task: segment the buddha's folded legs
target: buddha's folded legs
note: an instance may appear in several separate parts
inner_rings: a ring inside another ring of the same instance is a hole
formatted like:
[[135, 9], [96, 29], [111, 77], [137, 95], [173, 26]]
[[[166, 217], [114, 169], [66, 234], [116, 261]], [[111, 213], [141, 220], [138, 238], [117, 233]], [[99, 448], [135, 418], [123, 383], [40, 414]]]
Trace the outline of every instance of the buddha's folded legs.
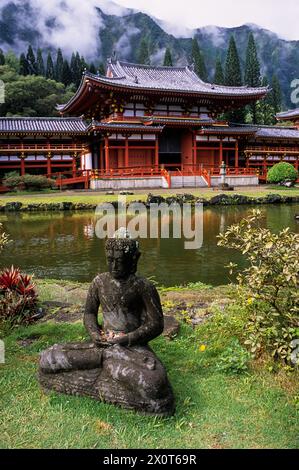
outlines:
[[95, 347], [92, 342], [86, 342], [84, 343], [79, 343], [57, 344], [42, 352], [40, 358], [40, 370], [46, 374], [51, 374], [65, 371], [92, 369], [100, 368], [102, 360], [102, 349]]
[[52, 390], [62, 393], [85, 396], [145, 412], [167, 415], [172, 414], [174, 407], [173, 393], [164, 367], [151, 349], [147, 346], [123, 347], [118, 344], [102, 350], [91, 343], [70, 343], [62, 345], [55, 345], [41, 354], [39, 376], [40, 383], [45, 390]]

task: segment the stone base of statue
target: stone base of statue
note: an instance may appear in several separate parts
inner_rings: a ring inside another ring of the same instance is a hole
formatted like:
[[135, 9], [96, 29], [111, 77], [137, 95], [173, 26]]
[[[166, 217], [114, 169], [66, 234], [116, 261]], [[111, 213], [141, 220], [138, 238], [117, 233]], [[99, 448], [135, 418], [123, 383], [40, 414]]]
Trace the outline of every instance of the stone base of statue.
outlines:
[[89, 397], [101, 401], [145, 413], [163, 416], [171, 416], [174, 412], [174, 396], [164, 367], [149, 346], [140, 346], [126, 347], [119, 345], [115, 345], [104, 348], [98, 348], [92, 342], [55, 345], [45, 351], [41, 355], [39, 371], [39, 382], [45, 392], [53, 391], [65, 394]]

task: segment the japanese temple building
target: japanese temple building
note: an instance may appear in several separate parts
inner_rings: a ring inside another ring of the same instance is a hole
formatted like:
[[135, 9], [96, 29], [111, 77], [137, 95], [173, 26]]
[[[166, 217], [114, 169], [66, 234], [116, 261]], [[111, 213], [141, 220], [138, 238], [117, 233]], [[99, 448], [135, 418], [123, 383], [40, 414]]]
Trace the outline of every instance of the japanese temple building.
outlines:
[[8, 172], [16, 170], [21, 173], [45, 174], [61, 181], [59, 174], [64, 173], [63, 184], [83, 184], [94, 189], [150, 187], [208, 186], [218, 185], [219, 180], [219, 169], [222, 162], [226, 163], [228, 176], [235, 185], [252, 185], [265, 179], [268, 167], [282, 160], [292, 163], [298, 170], [299, 152], [299, 110], [277, 115], [278, 120], [292, 120], [294, 125], [287, 127], [238, 125], [217, 120], [218, 116], [227, 111], [243, 107], [265, 97], [269, 88], [229, 87], [205, 83], [196, 75], [192, 67], [154, 67], [109, 60], [106, 77], [85, 72], [78, 90], [69, 102], [57, 107], [62, 117], [58, 118], [0, 118], [0, 179]]

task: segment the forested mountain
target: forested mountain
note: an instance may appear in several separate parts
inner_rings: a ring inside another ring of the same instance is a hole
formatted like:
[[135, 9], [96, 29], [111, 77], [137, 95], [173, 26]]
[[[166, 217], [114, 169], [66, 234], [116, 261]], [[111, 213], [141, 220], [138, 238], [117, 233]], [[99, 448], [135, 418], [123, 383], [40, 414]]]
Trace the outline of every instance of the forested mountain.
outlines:
[[[30, 43], [36, 51], [40, 47], [46, 63], [48, 50], [54, 54], [60, 46], [63, 53], [70, 61], [72, 52], [78, 50], [89, 63], [94, 62], [97, 67], [116, 51], [119, 58], [134, 62], [139, 60], [141, 43], [147, 44], [150, 63], [154, 65], [163, 64], [166, 48], [171, 52], [172, 64], [179, 65], [190, 63], [192, 59], [192, 36], [197, 39], [204, 59], [209, 81], [213, 81], [217, 59], [225, 66], [226, 55], [230, 39], [233, 34], [236, 41], [243, 73], [245, 73], [246, 51], [249, 33], [253, 32], [256, 44], [262, 75], [267, 77], [270, 84], [273, 75], [277, 75], [282, 86], [284, 107], [290, 107], [291, 84], [292, 80], [299, 77], [299, 41], [287, 41], [280, 38], [274, 33], [250, 24], [234, 28], [222, 28], [214, 26], [200, 28], [190, 32], [190, 37], [176, 37], [165, 24], [143, 13], [118, 7], [114, 3], [103, 0], [94, 0], [94, 2], [81, 2], [81, 7], [76, 0], [53, 1], [53, 8], [40, 0], [1, 0], [0, 11], [0, 46], [5, 52], [12, 50], [18, 56], [26, 51]], [[71, 8], [75, 3], [76, 9]]]

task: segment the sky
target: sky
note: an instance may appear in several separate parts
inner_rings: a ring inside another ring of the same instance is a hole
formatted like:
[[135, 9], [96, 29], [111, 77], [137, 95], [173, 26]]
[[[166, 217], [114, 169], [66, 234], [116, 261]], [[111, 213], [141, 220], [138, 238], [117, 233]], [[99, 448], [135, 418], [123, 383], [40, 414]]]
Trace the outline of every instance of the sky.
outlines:
[[118, 4], [128, 8], [132, 8], [147, 12], [159, 19], [172, 23], [177, 31], [184, 33], [184, 28], [194, 28], [211, 25], [229, 27], [238, 26], [247, 23], [253, 23], [270, 30], [276, 33], [283, 38], [290, 40], [299, 40], [299, 0], [114, 0]]

